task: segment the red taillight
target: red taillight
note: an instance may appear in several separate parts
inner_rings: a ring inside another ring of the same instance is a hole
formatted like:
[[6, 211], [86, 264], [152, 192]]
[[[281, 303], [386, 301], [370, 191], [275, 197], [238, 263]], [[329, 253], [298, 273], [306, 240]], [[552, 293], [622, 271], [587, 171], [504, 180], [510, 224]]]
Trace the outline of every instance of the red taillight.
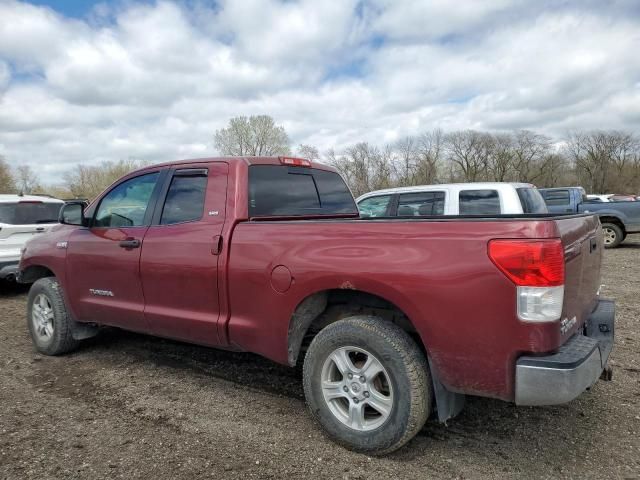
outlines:
[[282, 164], [294, 166], [298, 166], [309, 167], [311, 166], [311, 162], [308, 160], [300, 158], [288, 157], [280, 157], [280, 160]]
[[560, 239], [544, 240], [500, 240], [490, 240], [488, 249], [489, 257], [504, 274], [518, 286], [546, 287], [553, 286], [559, 286], [564, 284], [564, 250]]

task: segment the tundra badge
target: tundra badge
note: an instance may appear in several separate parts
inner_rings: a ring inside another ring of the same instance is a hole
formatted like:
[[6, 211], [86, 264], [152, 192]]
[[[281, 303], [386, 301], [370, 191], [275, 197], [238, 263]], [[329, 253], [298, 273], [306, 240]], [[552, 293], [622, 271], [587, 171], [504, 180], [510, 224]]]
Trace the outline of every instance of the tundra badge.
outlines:
[[567, 318], [563, 319], [560, 323], [560, 330], [562, 335], [566, 334], [575, 324], [576, 324], [577, 320], [575, 316], [570, 319], [570, 320]]
[[90, 293], [94, 295], [99, 296], [113, 297], [114, 295], [112, 291], [107, 290], [93, 289], [89, 289]]

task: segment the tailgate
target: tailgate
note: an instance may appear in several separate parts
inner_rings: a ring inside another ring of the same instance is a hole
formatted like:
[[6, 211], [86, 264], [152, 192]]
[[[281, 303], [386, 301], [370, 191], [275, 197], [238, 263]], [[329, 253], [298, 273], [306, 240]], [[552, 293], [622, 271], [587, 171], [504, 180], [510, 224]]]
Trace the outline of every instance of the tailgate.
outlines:
[[603, 235], [599, 220], [596, 216], [587, 216], [583, 217], [573, 217], [555, 220], [565, 252], [565, 286], [563, 310], [561, 318], [561, 330], [566, 338], [582, 327], [588, 316], [595, 307], [600, 286], [600, 275], [603, 247]]

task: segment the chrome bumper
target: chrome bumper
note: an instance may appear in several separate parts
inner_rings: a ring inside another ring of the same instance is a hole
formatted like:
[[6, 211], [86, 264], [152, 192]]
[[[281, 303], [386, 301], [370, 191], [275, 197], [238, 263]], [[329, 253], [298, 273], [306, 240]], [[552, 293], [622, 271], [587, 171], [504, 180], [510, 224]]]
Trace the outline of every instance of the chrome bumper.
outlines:
[[614, 341], [614, 329], [615, 305], [613, 301], [601, 300], [586, 322], [584, 334], [576, 334], [563, 345], [553, 354], [539, 357], [529, 356], [520, 357], [516, 364], [516, 383], [515, 403], [519, 405], [552, 405], [565, 403], [574, 399], [597, 381], [606, 366]]

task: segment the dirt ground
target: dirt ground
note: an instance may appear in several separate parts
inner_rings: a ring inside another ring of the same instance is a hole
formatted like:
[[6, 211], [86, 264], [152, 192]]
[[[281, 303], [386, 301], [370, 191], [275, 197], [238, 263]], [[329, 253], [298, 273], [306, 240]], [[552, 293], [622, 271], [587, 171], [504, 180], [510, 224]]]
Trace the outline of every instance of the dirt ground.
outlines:
[[599, 382], [592, 390], [566, 406], [524, 408], [494, 400], [470, 398], [463, 413], [446, 426], [430, 421], [415, 439], [398, 452], [381, 459], [352, 453], [326, 440], [306, 412], [298, 373], [253, 355], [222, 352], [115, 330], [107, 331], [71, 355], [54, 358], [34, 353], [25, 325], [26, 291], [5, 288], [0, 295], [0, 478], [12, 479], [81, 478], [357, 478], [428, 478], [640, 478], [640, 237], [616, 250], [606, 252], [603, 275], [604, 295], [617, 299], [616, 346], [612, 355], [613, 382]]

